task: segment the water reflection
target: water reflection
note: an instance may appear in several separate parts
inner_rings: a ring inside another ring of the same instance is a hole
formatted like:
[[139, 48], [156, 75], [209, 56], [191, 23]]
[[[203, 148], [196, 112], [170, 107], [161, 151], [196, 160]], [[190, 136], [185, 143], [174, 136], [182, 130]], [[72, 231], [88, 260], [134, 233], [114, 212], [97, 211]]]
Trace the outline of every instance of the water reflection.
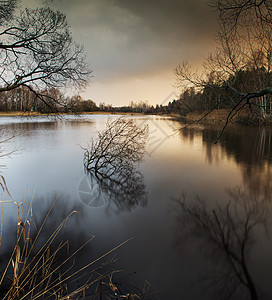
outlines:
[[[262, 238], [266, 237], [266, 245], [268, 248], [267, 238], [267, 234], [271, 224], [271, 199], [249, 194], [241, 189], [237, 188], [228, 191], [229, 199], [226, 203], [219, 202], [215, 205], [211, 205], [206, 201], [198, 197], [192, 198], [183, 194], [181, 197], [174, 199], [176, 211], [177, 228], [175, 236], [175, 247], [179, 249], [189, 240], [194, 240], [205, 257], [210, 259], [210, 263], [216, 265], [212, 272], [210, 267], [207, 275], [206, 272], [206, 279], [209, 284], [210, 293], [214, 293], [218, 299], [262, 299], [263, 294], [258, 284], [258, 274], [255, 273], [253, 261], [257, 258], [251, 256], [254, 248], [258, 246], [258, 256], [263, 254], [259, 251]], [[263, 259], [261, 263], [266, 263]]]
[[250, 128], [237, 126], [226, 129], [216, 145], [215, 142], [221, 128], [211, 127], [207, 126], [207, 127], [190, 128], [182, 129], [180, 132], [183, 139], [193, 141], [196, 136], [201, 136], [203, 144], [206, 146], [206, 150], [207, 160], [211, 163], [215, 162], [218, 156], [214, 155], [218, 143], [225, 150], [227, 155], [234, 157], [237, 163], [252, 164], [259, 164], [264, 162], [264, 160], [272, 161], [271, 145], [272, 141], [272, 132], [271, 128]]
[[74, 128], [83, 127], [89, 125], [93, 126], [95, 121], [86, 119], [81, 116], [67, 116], [58, 118], [53, 116], [53, 117], [48, 116], [46, 117], [27, 117], [15, 118], [9, 117], [6, 121], [1, 118], [0, 129], [0, 135], [4, 134], [15, 135], [22, 134], [25, 136], [31, 136], [37, 131], [50, 131], [52, 132], [58, 129], [63, 125], [67, 127], [76, 127]]
[[79, 197], [85, 204], [91, 207], [100, 207], [105, 206], [107, 211], [113, 210], [116, 214], [122, 211], [129, 211], [138, 206], [145, 207], [147, 203], [147, 194], [144, 181], [144, 177], [140, 170], [135, 167], [127, 166], [127, 168], [122, 168], [122, 172], [119, 172], [106, 177], [97, 177], [92, 172], [88, 172], [85, 178], [80, 182], [79, 189]]
[[[187, 253], [176, 251], [189, 239], [181, 236], [182, 222], [169, 213], [169, 194], [177, 194], [182, 190], [189, 194], [198, 193], [202, 199], [206, 197], [211, 203], [217, 200], [222, 205], [227, 197], [224, 191], [225, 187], [239, 184], [252, 196], [263, 198], [271, 192], [271, 159], [268, 146], [269, 137], [267, 128], [262, 142], [259, 137], [261, 133], [261, 129], [233, 128], [223, 136], [219, 144], [213, 145], [218, 133], [215, 128], [196, 128], [182, 133], [182, 142], [177, 135], [170, 138], [145, 159], [141, 167], [142, 175], [137, 175], [132, 181], [130, 195], [117, 196], [120, 190], [114, 188], [114, 184], [109, 182], [101, 182], [96, 178], [84, 173], [82, 157], [82, 150], [78, 145], [84, 146], [95, 133], [95, 129], [104, 130], [107, 116], [93, 116], [89, 118], [95, 122], [95, 128], [88, 123], [59, 121], [57, 125], [38, 124], [23, 129], [31, 133], [27, 138], [20, 136], [10, 142], [10, 148], [24, 143], [22, 151], [7, 162], [6, 178], [13, 198], [18, 200], [24, 197], [27, 185], [30, 195], [36, 187], [37, 195], [33, 201], [33, 214], [38, 227], [45, 213], [54, 199], [56, 195], [47, 196], [52, 191], [66, 192], [60, 197], [62, 201], [56, 203], [55, 217], [60, 221], [72, 210], [76, 209], [81, 214], [74, 214], [61, 233], [63, 241], [67, 237], [71, 240], [70, 247], [75, 244], [75, 248], [89, 238], [89, 234], [95, 234], [96, 238], [88, 247], [85, 253], [76, 258], [76, 263], [89, 261], [133, 236], [134, 240], [118, 251], [118, 269], [127, 270], [120, 274], [120, 281], [115, 273], [111, 282], [132, 282], [139, 287], [143, 286], [144, 279], [151, 283], [159, 293], [154, 296], [158, 299], [220, 299], [207, 291], [203, 293], [201, 288], [204, 284], [196, 280], [203, 265], [208, 261], [210, 266], [203, 271], [211, 277], [214, 273], [217, 280], [208, 282], [212, 285], [210, 290], [215, 291], [215, 281], [219, 286], [227, 281], [225, 275], [228, 268], [223, 266], [222, 252], [218, 251], [216, 256], [206, 241], [200, 252], [198, 240], [192, 235]], [[249, 270], [257, 286], [272, 296], [272, 288], [270, 283], [272, 276], [271, 243], [263, 232], [262, 226], [257, 226], [252, 232], [256, 242], [247, 244]], [[6, 236], [1, 251], [10, 244], [6, 241], [16, 234], [7, 224]], [[151, 120], [170, 135], [168, 125], [164, 120]], [[4, 209], [4, 222], [12, 224], [7, 215], [16, 215], [16, 209], [13, 213]], [[50, 220], [47, 227], [48, 233], [57, 225], [59, 221]], [[125, 294], [133, 289], [123, 284], [121, 291]], [[177, 204], [177, 218], [183, 219], [181, 212]], [[176, 248], [173, 248], [173, 233], [176, 237]], [[209, 259], [212, 252], [212, 258], [217, 258], [214, 265]], [[271, 299], [271, 297], [261, 298], [258, 287], [257, 292], [261, 299]], [[238, 288], [247, 297], [246, 290]], [[146, 191], [149, 197], [147, 205]], [[112, 211], [121, 213], [107, 213]], [[106, 289], [110, 286], [102, 285]], [[139, 182], [140, 189], [136, 188]], [[150, 295], [145, 299], [151, 299]]]
[[227, 157], [228, 160], [232, 158], [241, 169], [244, 182], [249, 191], [257, 194], [264, 193], [264, 196], [268, 197], [272, 190], [272, 178], [271, 174], [272, 152], [272, 132], [271, 128], [251, 128], [234, 126], [236, 127], [227, 128], [217, 144], [215, 144], [216, 139], [220, 130], [215, 128], [208, 127], [200, 128], [189, 128], [181, 130], [180, 132], [182, 139], [193, 142], [197, 138], [201, 138], [207, 161], [211, 164], [219, 163]]
[[[84, 166], [86, 171], [90, 176], [90, 181], [98, 187], [101, 192], [95, 200], [91, 199], [90, 204], [96, 203], [99, 198], [104, 198], [102, 203], [107, 203], [114, 202], [117, 212], [124, 210], [129, 210], [138, 205], [145, 206], [147, 201], [143, 174], [139, 169], [139, 163], [143, 160], [145, 153], [146, 142], [149, 134], [148, 125], [140, 126], [133, 119], [121, 117], [120, 118], [107, 120], [105, 130], [97, 133], [97, 138], [90, 141], [90, 145], [85, 149], [84, 156]], [[82, 186], [80, 191], [84, 191]]]
[[32, 135], [34, 131], [41, 130], [56, 130], [58, 126], [58, 124], [56, 121], [46, 120], [42, 122], [38, 122], [32, 121], [32, 123], [29, 119], [29, 122], [24, 122], [20, 123], [14, 122], [16, 123], [9, 123], [1, 125], [1, 134], [3, 133], [10, 134], [14, 135], [23, 133], [24, 135], [28, 136]]

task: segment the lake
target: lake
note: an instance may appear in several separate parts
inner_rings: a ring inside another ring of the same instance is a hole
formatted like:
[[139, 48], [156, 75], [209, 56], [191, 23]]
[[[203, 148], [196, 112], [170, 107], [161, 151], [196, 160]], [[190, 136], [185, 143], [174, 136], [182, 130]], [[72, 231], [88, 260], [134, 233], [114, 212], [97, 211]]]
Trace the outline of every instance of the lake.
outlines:
[[[234, 127], [227, 128], [218, 143], [214, 144], [220, 132], [220, 126], [192, 126], [184, 130], [180, 130], [180, 124], [166, 117], [152, 116], [133, 116], [139, 125], [149, 125], [149, 133], [145, 158], [139, 166], [145, 188], [141, 195], [123, 195], [116, 198], [112, 197], [91, 177], [85, 172], [83, 164], [84, 151], [92, 137], [105, 128], [108, 115], [89, 115], [80, 117], [70, 116], [60, 120], [43, 117], [24, 118], [16, 117], [0, 117], [1, 140], [14, 136], [13, 138], [1, 144], [2, 153], [12, 153], [8, 156], [2, 157], [2, 172], [13, 200], [18, 203], [25, 200], [27, 206], [33, 198], [32, 211], [36, 223], [40, 223], [53, 201], [58, 198], [47, 226], [52, 229], [73, 210], [78, 210], [77, 214], [68, 221], [65, 233], [75, 249], [92, 235], [96, 236], [78, 260], [80, 265], [86, 263], [109, 251], [123, 242], [129, 240], [126, 244], [107, 256], [106, 260], [115, 260], [107, 267], [121, 271], [113, 275], [112, 279], [123, 294], [141, 289], [147, 299], [215, 299], [215, 294], [223, 293], [222, 284], [231, 280], [224, 274], [226, 266], [219, 252], [214, 253], [206, 239], [199, 240], [198, 235], [188, 234], [186, 230], [189, 221], [184, 217], [180, 204], [180, 199], [185, 199], [190, 202], [198, 198], [207, 203], [208, 207], [217, 207], [233, 201], [242, 195], [249, 195], [258, 201], [265, 198], [268, 212], [272, 185], [272, 132], [270, 128], [260, 128]], [[258, 293], [260, 299], [272, 299], [272, 249], [269, 223], [263, 231], [261, 225], [255, 228], [247, 255], [248, 268], [256, 284]], [[4, 224], [2, 254], [8, 252], [12, 243], [10, 236], [16, 227], [17, 215], [16, 206], [9, 204], [4, 205]], [[10, 200], [9, 196], [5, 193], [4, 200]]]

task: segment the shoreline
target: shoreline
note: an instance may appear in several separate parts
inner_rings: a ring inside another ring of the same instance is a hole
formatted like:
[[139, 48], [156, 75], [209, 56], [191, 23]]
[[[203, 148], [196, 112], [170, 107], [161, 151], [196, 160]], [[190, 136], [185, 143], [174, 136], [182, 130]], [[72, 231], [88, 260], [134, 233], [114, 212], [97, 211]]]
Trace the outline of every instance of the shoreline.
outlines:
[[[214, 125], [225, 125], [230, 109], [216, 109], [211, 112], [207, 111], [197, 112], [191, 112], [184, 116], [177, 113], [149, 113], [127, 112], [122, 112], [110, 111], [112, 112], [100, 111], [86, 112], [52, 113], [26, 112], [24, 113], [16, 111], [6, 112], [0, 112], [0, 117], [36, 117], [41, 116], [80, 115], [117, 115], [136, 116], [134, 115], [143, 116], [149, 115], [162, 116], [166, 116], [170, 118], [175, 121], [190, 125], [191, 124]], [[245, 111], [239, 115], [237, 115], [229, 121], [228, 126], [232, 125], [255, 126], [272, 126], [272, 116], [267, 116], [266, 120], [255, 117], [250, 116], [249, 112]]]
[[94, 115], [92, 114], [101, 115], [149, 115], [144, 113], [128, 112], [106, 112], [102, 111], [86, 112], [65, 113], [49, 113], [29, 112], [25, 112], [25, 113], [14, 111], [16, 112], [0, 112], [0, 117], [27, 117], [44, 116], [48, 116], [67, 115]]
[[[231, 110], [225, 109], [221, 109], [219, 110], [214, 110], [205, 116], [209, 111], [195, 112], [191, 112], [184, 116], [178, 115], [172, 115], [174, 120], [179, 121], [183, 123], [188, 124], [193, 123], [191, 124], [214, 125], [224, 125]], [[257, 116], [249, 113], [246, 110], [239, 115], [236, 115], [228, 121], [228, 126], [234, 125], [251, 126], [272, 126], [272, 116], [267, 115], [266, 119], [257, 118]]]

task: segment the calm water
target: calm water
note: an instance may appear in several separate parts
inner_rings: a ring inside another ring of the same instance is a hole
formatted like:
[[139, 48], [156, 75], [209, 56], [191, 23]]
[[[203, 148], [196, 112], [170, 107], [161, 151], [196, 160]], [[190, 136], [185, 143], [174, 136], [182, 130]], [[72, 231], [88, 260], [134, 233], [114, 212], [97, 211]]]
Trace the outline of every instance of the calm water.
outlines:
[[[198, 243], [197, 239], [184, 233], [184, 226], [181, 212], [176, 200], [183, 196], [189, 199], [199, 197], [211, 205], [226, 203], [230, 197], [227, 190], [240, 188], [246, 193], [261, 198], [270, 198], [272, 184], [272, 170], [271, 129], [245, 128], [228, 128], [217, 145], [213, 144], [221, 128], [192, 127], [184, 131], [179, 131], [179, 124], [166, 118], [152, 117], [136, 117], [138, 124], [149, 124], [150, 133], [145, 160], [140, 166], [145, 186], [144, 192], [139, 196], [112, 198], [104, 191], [100, 189], [98, 183], [85, 173], [83, 166], [83, 149], [98, 130], [105, 129], [106, 115], [92, 115], [80, 119], [73, 117], [58, 121], [45, 118], [22, 119], [15, 117], [0, 117], [0, 131], [2, 140], [14, 134], [15, 137], [2, 145], [3, 154], [15, 150], [9, 157], [3, 157], [1, 162], [7, 166], [2, 170], [13, 199], [18, 202], [25, 200], [28, 204], [33, 197], [33, 214], [39, 224], [52, 202], [58, 197], [53, 214], [48, 226], [54, 226], [71, 211], [75, 209], [80, 213], [67, 226], [67, 233], [72, 244], [78, 245], [92, 234], [96, 237], [80, 259], [88, 262], [130, 238], [134, 238], [115, 252], [114, 268], [122, 269], [121, 273], [115, 275], [115, 280], [126, 289], [129, 285], [150, 290], [147, 299], [212, 299], [217, 291], [216, 282], [223, 272], [224, 265], [208, 251], [209, 245]], [[255, 232], [255, 240], [249, 254], [249, 267], [258, 288], [260, 299], [272, 299], [272, 250], [268, 227], [266, 236], [259, 228]], [[11, 229], [16, 223], [16, 209], [11, 205], [6, 205], [4, 211], [4, 244], [1, 251], [8, 251]], [[4, 200], [10, 199], [5, 193]]]

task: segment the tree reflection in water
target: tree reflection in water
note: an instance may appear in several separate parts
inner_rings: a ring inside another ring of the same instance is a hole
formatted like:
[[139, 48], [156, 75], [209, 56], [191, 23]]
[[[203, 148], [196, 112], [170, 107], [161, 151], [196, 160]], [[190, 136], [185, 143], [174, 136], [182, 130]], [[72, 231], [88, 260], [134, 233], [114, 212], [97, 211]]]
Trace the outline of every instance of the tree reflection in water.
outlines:
[[143, 175], [140, 170], [135, 167], [127, 166], [126, 168], [122, 168], [121, 172], [112, 174], [111, 176], [103, 178], [95, 176], [92, 172], [88, 172], [86, 177], [79, 187], [79, 195], [82, 201], [86, 204], [93, 207], [105, 206], [109, 209], [113, 210], [117, 213], [121, 211], [129, 211], [133, 208], [139, 206], [145, 207], [147, 203], [147, 194]]
[[178, 230], [176, 237], [175, 245], [178, 246], [184, 241], [185, 236], [196, 239], [197, 243], [200, 243], [207, 252], [208, 257], [212, 258], [213, 262], [220, 263], [224, 267], [220, 269], [221, 274], [216, 277], [216, 286], [213, 282], [213, 288], [217, 287], [219, 296], [219, 299], [250, 299], [255, 300], [259, 299], [259, 291], [256, 285], [256, 279], [250, 267], [251, 260], [250, 255], [253, 244], [257, 242], [257, 236], [261, 236], [261, 231], [266, 232], [271, 208], [271, 202], [267, 199], [249, 195], [237, 188], [229, 191], [230, 200], [224, 204], [217, 203], [213, 208], [205, 201], [197, 197], [193, 199], [184, 195], [177, 199], [174, 199], [177, 210]]
[[148, 134], [148, 126], [139, 126], [134, 119], [129, 119], [122, 117], [116, 119], [108, 119], [106, 123], [106, 130], [97, 133], [97, 139], [92, 139], [89, 147], [85, 149], [84, 158], [84, 164], [86, 172], [90, 174], [92, 183], [96, 183], [103, 195], [100, 193], [99, 197], [104, 197], [103, 202], [108, 203], [113, 201], [118, 212], [122, 210], [129, 210], [139, 204], [145, 206], [147, 201], [147, 197], [145, 189], [144, 179], [143, 175], [139, 169], [139, 164], [143, 159], [145, 154], [145, 150]]
[[217, 144], [214, 143], [220, 130], [215, 127], [205, 126], [206, 127], [189, 128], [181, 130], [180, 133], [182, 139], [188, 140], [193, 142], [197, 137], [201, 139], [202, 144], [206, 154], [206, 159], [208, 163], [213, 164], [221, 161], [225, 158], [230, 159], [232, 158], [240, 168], [245, 185], [251, 194], [255, 194], [258, 195], [263, 194], [264, 197], [270, 197], [272, 190], [272, 176], [271, 172], [272, 156], [272, 132], [271, 128], [251, 128], [240, 126], [234, 126], [226, 129]]

